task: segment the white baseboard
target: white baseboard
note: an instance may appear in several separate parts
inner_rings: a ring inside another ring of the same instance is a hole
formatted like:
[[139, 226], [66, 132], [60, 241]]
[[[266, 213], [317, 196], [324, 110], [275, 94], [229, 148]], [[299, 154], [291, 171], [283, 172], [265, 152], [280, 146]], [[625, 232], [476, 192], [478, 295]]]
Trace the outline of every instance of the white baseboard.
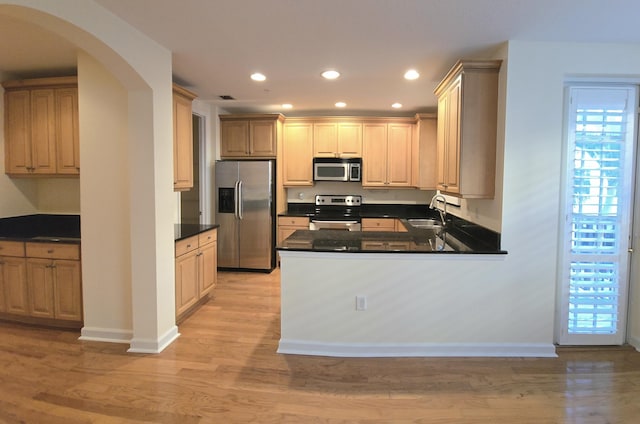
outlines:
[[175, 325], [157, 340], [149, 339], [137, 339], [135, 338], [131, 340], [128, 352], [133, 353], [159, 353], [179, 337], [178, 327]]
[[630, 337], [628, 341], [628, 343], [632, 346], [639, 352], [640, 352], [640, 338], [636, 337]]
[[78, 340], [116, 343], [130, 343], [133, 335], [132, 330], [115, 329], [91, 327], [83, 327], [81, 330], [81, 335]]
[[280, 339], [278, 353], [338, 357], [557, 357], [555, 346], [551, 344], [527, 344], [471, 343], [467, 344], [453, 343], [401, 343], [397, 344], [379, 343], [366, 344], [354, 343], [324, 343], [295, 340], [286, 340]]

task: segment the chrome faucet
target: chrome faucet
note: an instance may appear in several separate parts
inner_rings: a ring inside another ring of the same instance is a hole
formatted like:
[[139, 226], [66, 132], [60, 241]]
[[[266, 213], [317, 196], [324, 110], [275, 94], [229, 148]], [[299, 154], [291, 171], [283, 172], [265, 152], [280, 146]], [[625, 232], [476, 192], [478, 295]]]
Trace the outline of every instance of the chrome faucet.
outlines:
[[[445, 220], [447, 212], [446, 211], [446, 198], [441, 194], [436, 193], [432, 198], [431, 201], [429, 208], [438, 210], [441, 219], [441, 223], [443, 227], [447, 224]], [[443, 209], [438, 208], [437, 201], [437, 200], [441, 200], [443, 203]]]

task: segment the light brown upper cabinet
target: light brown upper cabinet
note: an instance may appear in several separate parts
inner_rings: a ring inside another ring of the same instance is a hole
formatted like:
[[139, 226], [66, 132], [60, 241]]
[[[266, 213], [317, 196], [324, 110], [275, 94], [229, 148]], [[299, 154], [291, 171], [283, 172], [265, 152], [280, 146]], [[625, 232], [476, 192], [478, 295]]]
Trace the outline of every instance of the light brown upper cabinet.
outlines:
[[51, 176], [55, 175], [78, 176], [80, 171], [79, 155], [78, 89], [76, 77], [57, 77], [25, 80], [7, 81], [2, 84], [5, 89], [5, 173], [14, 176]]
[[358, 122], [314, 122], [313, 126], [314, 132], [313, 137], [314, 157], [336, 157], [341, 158], [358, 157], [362, 157], [362, 123]]
[[363, 148], [362, 163], [363, 171], [362, 186], [375, 188], [412, 187], [412, 143], [415, 126], [412, 122], [364, 122], [363, 127]]
[[498, 78], [501, 61], [465, 60], [458, 62], [449, 72], [435, 90], [438, 101], [437, 144], [437, 189], [444, 193], [466, 198], [493, 198], [495, 191], [495, 173], [497, 118]]
[[288, 119], [284, 126], [282, 161], [283, 173], [283, 186], [313, 186], [313, 126], [312, 122], [297, 121], [293, 119]]
[[197, 97], [194, 93], [181, 87], [173, 83], [173, 151], [174, 155], [173, 159], [174, 173], [174, 191], [183, 191], [190, 190], [193, 186], [193, 129], [192, 106], [193, 99]]
[[240, 115], [220, 115], [221, 133], [221, 149], [220, 156], [224, 159], [262, 158], [267, 159], [276, 158], [277, 152], [277, 142], [281, 132], [281, 127], [284, 120], [284, 116], [280, 114], [244, 114]]
[[419, 189], [424, 190], [435, 190], [437, 181], [436, 175], [437, 167], [436, 163], [437, 153], [437, 113], [420, 113], [416, 115], [416, 135], [414, 139], [413, 164], [412, 175], [414, 179], [413, 185]]

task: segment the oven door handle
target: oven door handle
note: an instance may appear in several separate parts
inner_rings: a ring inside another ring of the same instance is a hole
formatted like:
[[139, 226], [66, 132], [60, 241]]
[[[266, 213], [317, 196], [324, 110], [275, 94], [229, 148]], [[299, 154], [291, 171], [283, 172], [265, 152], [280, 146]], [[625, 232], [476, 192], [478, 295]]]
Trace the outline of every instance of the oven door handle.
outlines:
[[356, 221], [352, 221], [336, 220], [333, 221], [329, 220], [311, 220], [312, 223], [329, 224], [357, 224], [360, 222]]

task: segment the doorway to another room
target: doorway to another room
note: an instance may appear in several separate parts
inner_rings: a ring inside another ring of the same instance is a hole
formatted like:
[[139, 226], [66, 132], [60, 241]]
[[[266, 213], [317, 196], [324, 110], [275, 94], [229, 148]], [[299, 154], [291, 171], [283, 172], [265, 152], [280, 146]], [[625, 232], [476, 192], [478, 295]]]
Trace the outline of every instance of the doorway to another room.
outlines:
[[204, 117], [196, 114], [192, 114], [193, 124], [193, 186], [191, 190], [180, 192], [180, 220], [181, 224], [201, 224], [203, 218], [202, 193], [203, 185], [202, 171], [204, 167], [200, 160], [205, 157], [204, 152]]

